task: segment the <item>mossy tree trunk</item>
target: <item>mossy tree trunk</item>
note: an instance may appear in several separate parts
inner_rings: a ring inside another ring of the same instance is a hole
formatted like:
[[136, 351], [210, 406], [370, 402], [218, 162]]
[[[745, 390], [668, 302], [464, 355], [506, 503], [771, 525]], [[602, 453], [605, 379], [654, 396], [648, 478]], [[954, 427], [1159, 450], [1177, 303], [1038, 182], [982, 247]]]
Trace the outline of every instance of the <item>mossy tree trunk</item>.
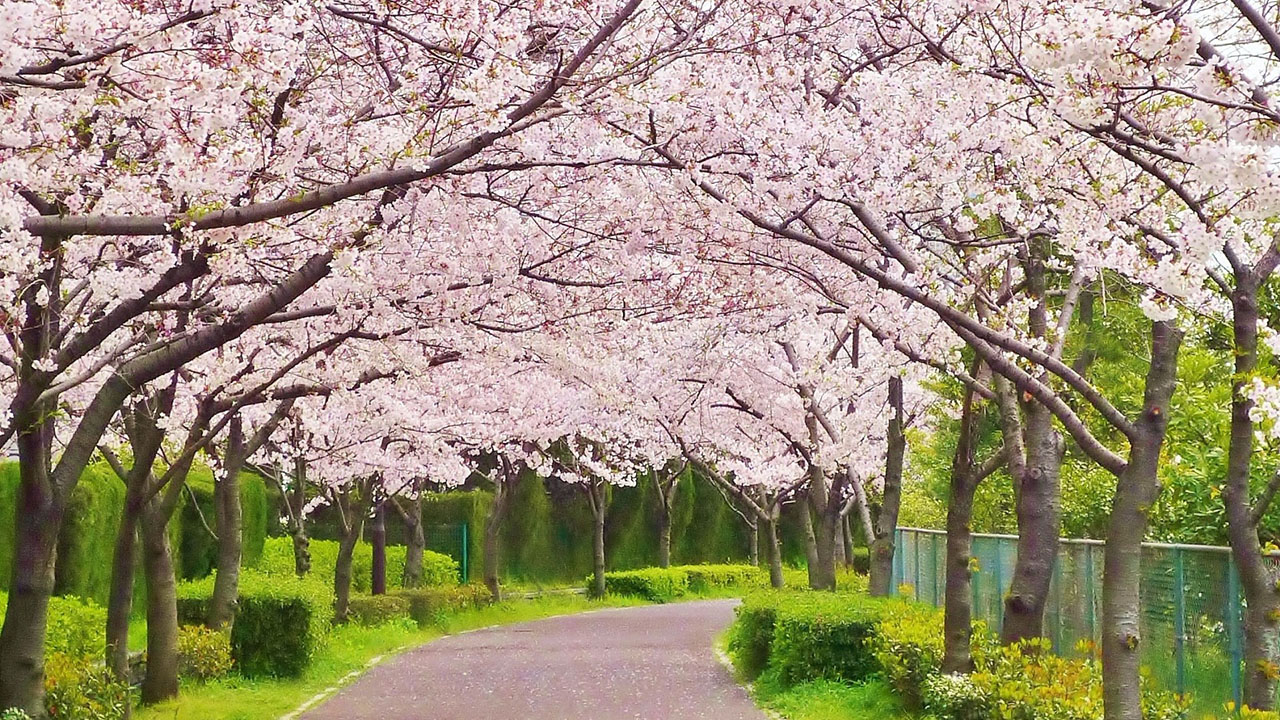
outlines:
[[1130, 430], [1130, 450], [1126, 464], [1119, 474], [1109, 523], [1104, 564], [1102, 633], [1104, 720], [1142, 720], [1140, 665], [1142, 649], [1140, 626], [1141, 548], [1149, 522], [1149, 513], [1159, 495], [1158, 469], [1160, 453], [1167, 429], [1167, 413], [1176, 382], [1176, 363], [1182, 335], [1171, 322], [1157, 322], [1152, 325], [1151, 363], [1146, 377], [1142, 413]]

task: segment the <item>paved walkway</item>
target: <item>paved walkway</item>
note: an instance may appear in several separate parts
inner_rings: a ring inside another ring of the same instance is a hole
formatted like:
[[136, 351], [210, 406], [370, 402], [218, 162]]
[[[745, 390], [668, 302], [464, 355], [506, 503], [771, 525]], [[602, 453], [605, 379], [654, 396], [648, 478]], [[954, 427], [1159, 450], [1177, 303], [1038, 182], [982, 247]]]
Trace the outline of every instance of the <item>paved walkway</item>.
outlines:
[[378, 666], [328, 702], [303, 716], [303, 720], [762, 720], [764, 716], [715, 656], [713, 640], [732, 620], [735, 600], [719, 600], [598, 611], [473, 632], [439, 639]]

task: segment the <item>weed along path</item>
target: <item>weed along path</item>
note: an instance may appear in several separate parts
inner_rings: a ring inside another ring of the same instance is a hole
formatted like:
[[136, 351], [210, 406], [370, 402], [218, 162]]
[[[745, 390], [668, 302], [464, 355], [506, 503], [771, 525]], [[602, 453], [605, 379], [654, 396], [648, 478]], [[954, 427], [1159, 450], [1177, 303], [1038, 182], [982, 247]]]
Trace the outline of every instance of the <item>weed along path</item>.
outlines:
[[477, 631], [443, 638], [405, 653], [378, 666], [324, 704], [302, 716], [306, 720], [764, 720], [765, 716], [717, 658], [712, 643], [733, 619], [734, 600], [715, 600], [665, 605], [603, 610]]

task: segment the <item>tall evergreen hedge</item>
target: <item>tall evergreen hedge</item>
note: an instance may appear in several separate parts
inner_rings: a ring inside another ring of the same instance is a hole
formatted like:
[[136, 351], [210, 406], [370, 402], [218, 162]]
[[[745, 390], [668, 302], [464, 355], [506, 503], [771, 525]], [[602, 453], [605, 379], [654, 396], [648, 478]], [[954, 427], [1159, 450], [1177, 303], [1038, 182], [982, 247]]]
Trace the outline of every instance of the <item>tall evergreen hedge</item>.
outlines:
[[[125, 496], [124, 485], [109, 467], [97, 463], [86, 468], [70, 498], [60, 536], [55, 581], [55, 594], [77, 596], [105, 604], [109, 594], [112, 559]], [[213, 540], [190, 506], [189, 495], [184, 494], [183, 503], [171, 522], [169, 530], [175, 564], [184, 579], [208, 574], [216, 553]], [[0, 590], [8, 590], [12, 572], [19, 473], [17, 461], [0, 462]], [[241, 475], [241, 491], [244, 519], [245, 565], [255, 563], [262, 553], [267, 523], [267, 507], [264, 483], [260, 477], [247, 473]], [[192, 488], [210, 524], [214, 523], [212, 505], [212, 475], [208, 468], [195, 468], [192, 472]], [[140, 571], [136, 576], [138, 592], [135, 602], [141, 602], [142, 577]]]

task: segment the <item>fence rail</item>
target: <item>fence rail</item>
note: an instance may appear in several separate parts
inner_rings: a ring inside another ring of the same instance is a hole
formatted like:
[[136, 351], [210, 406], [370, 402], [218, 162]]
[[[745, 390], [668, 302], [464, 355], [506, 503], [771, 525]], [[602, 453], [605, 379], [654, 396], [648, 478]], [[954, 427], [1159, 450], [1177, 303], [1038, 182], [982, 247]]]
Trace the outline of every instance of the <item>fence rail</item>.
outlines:
[[[1237, 569], [1229, 547], [1144, 543], [1142, 562], [1141, 623], [1143, 663], [1162, 684], [1180, 693], [1191, 693], [1198, 707], [1220, 709], [1228, 700], [1240, 704], [1242, 693], [1243, 638], [1242, 597]], [[1100, 642], [1104, 543], [1094, 540], [1062, 539], [1045, 613], [1045, 633], [1059, 654], [1079, 653], [1081, 641]], [[946, 532], [915, 528], [897, 528], [894, 559], [894, 586], [918, 600], [941, 607], [945, 601]], [[1017, 535], [973, 534], [974, 572], [972, 580], [973, 616], [998, 632], [1003, 618], [1003, 600], [1009, 589], [1016, 557]], [[1280, 568], [1280, 557], [1270, 556], [1274, 568]]]

